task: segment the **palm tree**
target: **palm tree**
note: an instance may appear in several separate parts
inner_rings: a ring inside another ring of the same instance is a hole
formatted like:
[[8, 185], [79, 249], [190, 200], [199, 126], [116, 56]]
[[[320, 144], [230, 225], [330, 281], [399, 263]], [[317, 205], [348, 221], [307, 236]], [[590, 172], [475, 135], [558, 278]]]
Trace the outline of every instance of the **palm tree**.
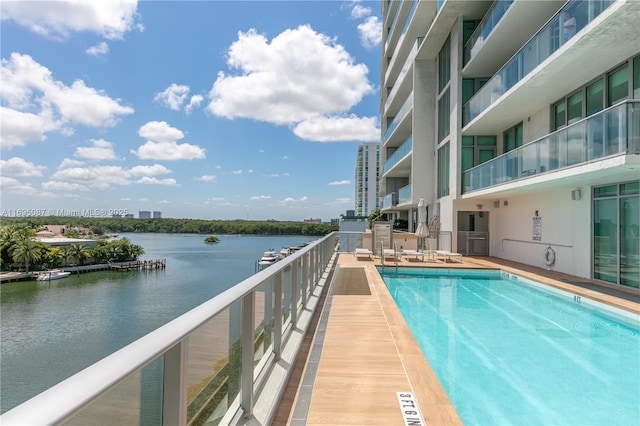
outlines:
[[45, 253], [45, 258], [50, 268], [58, 267], [60, 262], [64, 258], [64, 253], [62, 249], [58, 247], [49, 247]]
[[16, 241], [15, 241], [10, 250], [12, 258], [17, 263], [24, 263], [25, 267], [25, 272], [29, 273], [29, 264], [34, 261], [39, 261], [42, 255], [43, 245], [29, 238], [22, 238]]
[[80, 243], [74, 243], [69, 246], [69, 253], [71, 257], [78, 260], [78, 264], [82, 267], [84, 260], [90, 256], [90, 251], [87, 247]]

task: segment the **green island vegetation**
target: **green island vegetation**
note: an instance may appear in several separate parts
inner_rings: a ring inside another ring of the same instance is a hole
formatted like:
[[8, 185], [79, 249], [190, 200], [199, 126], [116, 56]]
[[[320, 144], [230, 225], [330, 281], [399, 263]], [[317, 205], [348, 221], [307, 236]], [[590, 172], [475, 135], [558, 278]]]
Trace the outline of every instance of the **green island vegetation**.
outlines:
[[209, 236], [205, 238], [205, 243], [217, 243], [221, 240], [216, 236]]
[[1, 221], [2, 225], [23, 225], [34, 229], [48, 225], [67, 225], [71, 228], [78, 227], [89, 228], [97, 235], [110, 234], [124, 232], [151, 233], [187, 233], [229, 235], [249, 234], [256, 235], [288, 235], [321, 236], [338, 230], [338, 225], [271, 220], [263, 221], [184, 219], [162, 218], [143, 219], [133, 218], [103, 218], [52, 216], [42, 216], [40, 217], [2, 217]]
[[[101, 264], [113, 262], [121, 262], [136, 261], [144, 253], [144, 249], [139, 245], [133, 244], [126, 238], [109, 240], [102, 238], [91, 238], [97, 241], [96, 248], [90, 248], [81, 243], [74, 243], [65, 247], [59, 247], [51, 246], [33, 239], [36, 233], [42, 227], [34, 228], [21, 225], [12, 225], [6, 226], [4, 222], [0, 230], [0, 269], [5, 270], [21, 269], [25, 272], [43, 270], [68, 266], [81, 266], [93, 264]], [[80, 238], [78, 231], [71, 230], [65, 234], [69, 238]]]

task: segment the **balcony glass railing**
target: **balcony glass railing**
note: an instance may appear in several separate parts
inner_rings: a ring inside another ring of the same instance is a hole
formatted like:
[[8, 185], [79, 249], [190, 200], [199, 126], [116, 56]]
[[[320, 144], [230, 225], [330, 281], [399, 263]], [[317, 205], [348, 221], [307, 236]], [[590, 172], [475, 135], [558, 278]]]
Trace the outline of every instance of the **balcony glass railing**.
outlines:
[[[424, 37], [418, 37], [412, 49], [407, 57], [391, 91], [389, 93], [385, 102], [384, 108], [385, 112], [389, 106], [389, 105], [394, 98], [402, 83], [403, 79], [408, 72], [412, 65], [421, 43]], [[385, 80], [387, 79], [391, 69], [391, 66], [387, 70], [387, 74]]]
[[[333, 263], [336, 252], [352, 252], [362, 238], [362, 232], [334, 232], [257, 273], [174, 320], [0, 416], [0, 424], [15, 425], [73, 424], [156, 425], [229, 424], [233, 418], [254, 413], [258, 423], [267, 425], [269, 414], [277, 410], [277, 401], [253, 411], [261, 395], [257, 392], [264, 387], [282, 395], [287, 385], [287, 377], [275, 366], [293, 365], [302, 341], [297, 335], [308, 327], [314, 309], [318, 307], [317, 286], [326, 280], [326, 271]], [[266, 398], [272, 400], [271, 392]]]
[[402, 2], [396, 7], [396, 9], [395, 14], [387, 36], [387, 39], [385, 45], [385, 51], [387, 51], [389, 46], [390, 41], [392, 37], [394, 29], [398, 19], [400, 10], [401, 10]]
[[[550, 21], [491, 78], [463, 107], [462, 115], [463, 127], [477, 117], [540, 64], [554, 53], [579, 31], [590, 23], [615, 1], [613, 0], [594, 0], [590, 1], [572, 0], [567, 3]], [[575, 24], [571, 30], [565, 30], [565, 25], [570, 19], [574, 19]], [[577, 15], [581, 19], [576, 19]]]
[[542, 173], [546, 173], [589, 163], [606, 157], [624, 154], [640, 154], [640, 101], [626, 101], [555, 132], [543, 138], [527, 144], [475, 167], [463, 173], [463, 185], [462, 192], [466, 193], [520, 180]]
[[408, 154], [412, 151], [412, 136], [408, 137], [393, 153], [385, 162], [383, 168], [383, 174], [387, 172]]
[[412, 198], [411, 199], [411, 195], [412, 189], [410, 184], [399, 189], [398, 194], [398, 204], [401, 204], [410, 203]]
[[439, 12], [442, 6], [446, 0], [437, 0], [437, 11]]
[[400, 109], [395, 117], [387, 129], [384, 136], [384, 142], [386, 143], [389, 137], [395, 129], [408, 113], [411, 109], [413, 105], [413, 94], [412, 92]]
[[391, 192], [383, 197], [382, 202], [382, 207], [380, 208], [387, 208], [392, 207], [398, 204], [398, 200], [397, 193], [393, 192]]
[[494, 2], [484, 17], [467, 42], [464, 47], [464, 64], [465, 64], [476, 55], [490, 34], [500, 21], [514, 1], [515, 0], [499, 0]]

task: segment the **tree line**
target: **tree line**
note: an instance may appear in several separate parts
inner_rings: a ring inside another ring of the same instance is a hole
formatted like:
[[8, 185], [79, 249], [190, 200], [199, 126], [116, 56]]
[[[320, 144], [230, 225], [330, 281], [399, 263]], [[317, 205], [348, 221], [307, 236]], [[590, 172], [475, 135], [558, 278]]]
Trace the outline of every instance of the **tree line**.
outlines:
[[112, 240], [98, 239], [96, 247], [92, 249], [81, 243], [75, 243], [65, 247], [55, 247], [33, 240], [37, 229], [18, 225], [12, 226], [3, 226], [0, 230], [0, 265], [2, 270], [15, 268], [16, 266], [23, 267], [27, 273], [31, 270], [39, 270], [56, 268], [71, 264], [82, 266], [87, 263], [101, 263], [134, 261], [144, 254], [144, 249], [139, 245], [133, 244], [126, 238]]
[[186, 233], [236, 235], [242, 234], [265, 235], [288, 235], [321, 236], [338, 230], [338, 226], [327, 224], [281, 221], [215, 220], [192, 219], [155, 218], [149, 219], [127, 218], [101, 218], [50, 216], [40, 217], [2, 217], [2, 225], [20, 225], [35, 229], [47, 225], [67, 225], [70, 230], [75, 227], [90, 228], [93, 234], [100, 235], [127, 232], [150, 233]]

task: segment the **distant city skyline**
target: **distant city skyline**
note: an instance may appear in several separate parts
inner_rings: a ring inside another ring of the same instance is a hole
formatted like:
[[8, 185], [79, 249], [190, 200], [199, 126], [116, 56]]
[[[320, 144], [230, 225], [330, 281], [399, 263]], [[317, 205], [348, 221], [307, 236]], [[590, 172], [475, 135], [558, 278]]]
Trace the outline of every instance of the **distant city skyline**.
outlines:
[[379, 71], [381, 34], [380, 2], [293, 2], [250, 1], [142, 2], [127, 0], [119, 2], [1, 2], [2, 85], [0, 89], [2, 128], [0, 141], [1, 209], [6, 217], [29, 211], [41, 216], [58, 210], [108, 212], [162, 211], [162, 217], [214, 219], [287, 220], [302, 221], [311, 217], [327, 221], [355, 208], [353, 172], [359, 144], [379, 141]]

